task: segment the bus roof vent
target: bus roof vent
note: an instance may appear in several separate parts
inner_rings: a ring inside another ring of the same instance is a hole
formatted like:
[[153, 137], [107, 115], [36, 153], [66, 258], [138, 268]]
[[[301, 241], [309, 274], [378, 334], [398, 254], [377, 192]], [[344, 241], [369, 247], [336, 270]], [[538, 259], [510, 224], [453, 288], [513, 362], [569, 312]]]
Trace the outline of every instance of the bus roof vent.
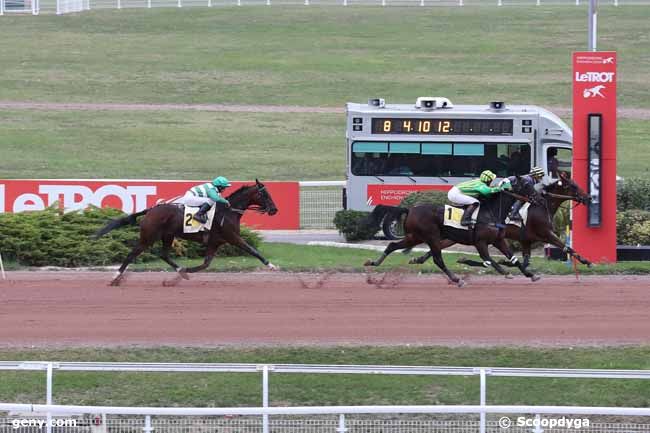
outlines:
[[498, 111], [502, 111], [506, 109], [506, 105], [505, 102], [501, 101], [492, 101], [489, 103], [489, 107], [491, 110]]
[[440, 97], [418, 97], [416, 101], [415, 108], [419, 109], [428, 110], [440, 109], [449, 108], [453, 108], [453, 104], [448, 98]]
[[368, 100], [368, 105], [374, 107], [381, 108], [385, 108], [385, 100], [382, 98], [372, 98]]

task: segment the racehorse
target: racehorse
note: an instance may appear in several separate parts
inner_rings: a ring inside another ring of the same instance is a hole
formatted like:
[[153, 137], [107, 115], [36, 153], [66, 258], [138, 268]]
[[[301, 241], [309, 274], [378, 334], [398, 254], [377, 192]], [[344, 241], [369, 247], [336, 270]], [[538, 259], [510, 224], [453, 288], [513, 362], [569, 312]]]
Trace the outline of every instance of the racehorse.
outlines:
[[[590, 198], [565, 172], [559, 172], [559, 180], [543, 187], [542, 201], [532, 200], [528, 211], [527, 220], [521, 228], [513, 224], [507, 224], [504, 236], [508, 239], [518, 241], [522, 244], [523, 262], [523, 267], [527, 268], [530, 262], [531, 246], [534, 242], [542, 242], [554, 245], [587, 266], [592, 266], [591, 262], [581, 256], [574, 250], [563, 242], [553, 231], [553, 217], [561, 205], [568, 199], [584, 205], [589, 204]], [[411, 259], [410, 264], [422, 264], [432, 255], [428, 251], [426, 254], [417, 258]], [[456, 243], [450, 239], [441, 241], [441, 248], [446, 248]], [[460, 263], [478, 266], [480, 262], [464, 260]]]
[[[137, 224], [136, 218], [145, 215], [140, 224], [140, 235], [138, 243], [127, 256], [112, 280], [110, 285], [119, 285], [126, 269], [138, 256], [158, 240], [162, 240], [162, 250], [159, 256], [174, 269], [182, 278], [189, 279], [186, 273], [194, 273], [207, 268], [213, 259], [218, 248], [227, 243], [235, 246], [257, 258], [272, 271], [277, 268], [245, 241], [240, 235], [240, 220], [245, 211], [250, 209], [262, 213], [267, 213], [272, 216], [278, 211], [270, 194], [264, 185], [256, 179], [255, 185], [242, 186], [227, 197], [231, 207], [227, 208], [214, 204], [220, 207], [215, 210], [212, 227], [209, 232], [183, 233], [184, 217], [183, 206], [178, 204], [160, 204], [144, 210], [109, 222], [94, 235], [96, 239], [119, 227]], [[182, 268], [169, 257], [170, 249], [175, 238], [179, 238], [206, 244], [206, 251], [203, 264], [188, 268]]]
[[460, 287], [464, 286], [464, 281], [447, 268], [442, 257], [443, 241], [448, 239], [454, 243], [458, 243], [475, 246], [485, 266], [492, 266], [497, 272], [511, 279], [511, 275], [489, 256], [488, 245], [493, 245], [503, 253], [513, 264], [517, 266], [526, 277], [536, 281], [539, 277], [526, 270], [513, 255], [504, 238], [503, 215], [507, 212], [514, 201], [512, 196], [500, 192], [481, 202], [476, 224], [473, 229], [464, 230], [444, 225], [445, 206], [422, 205], [406, 208], [380, 205], [375, 207], [365, 224], [376, 225], [387, 213], [389, 218], [399, 219], [400, 215], [405, 214], [404, 228], [405, 236], [402, 240], [390, 243], [379, 258], [374, 261], [366, 261], [365, 266], [379, 266], [389, 254], [396, 250], [403, 249], [410, 249], [421, 243], [426, 243], [430, 249], [428, 258], [432, 256], [435, 263], [447, 276], [450, 280]]

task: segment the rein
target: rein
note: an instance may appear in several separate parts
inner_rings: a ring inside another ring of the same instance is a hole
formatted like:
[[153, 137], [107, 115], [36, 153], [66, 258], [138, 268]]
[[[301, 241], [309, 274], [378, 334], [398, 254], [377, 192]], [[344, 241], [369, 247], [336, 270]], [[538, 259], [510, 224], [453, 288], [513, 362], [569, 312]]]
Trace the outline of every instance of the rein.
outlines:
[[568, 200], [576, 200], [577, 202], [577, 197], [573, 196], [556, 194], [554, 193], [546, 192], [546, 196], [553, 198]]

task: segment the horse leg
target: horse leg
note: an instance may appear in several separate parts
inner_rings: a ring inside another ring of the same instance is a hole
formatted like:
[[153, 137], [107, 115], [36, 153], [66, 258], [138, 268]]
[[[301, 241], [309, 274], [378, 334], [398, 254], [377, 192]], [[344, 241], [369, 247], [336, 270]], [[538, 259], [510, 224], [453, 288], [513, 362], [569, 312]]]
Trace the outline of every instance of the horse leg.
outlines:
[[[432, 255], [431, 249], [430, 251], [421, 256], [414, 258], [412, 258], [409, 262], [409, 264], [422, 264], [426, 262], [433, 254]], [[455, 244], [456, 243], [450, 240], [446, 239], [441, 241], [441, 249], [444, 249], [450, 246]]]
[[561, 239], [551, 230], [548, 230], [546, 234], [546, 239], [548, 239], [550, 243], [556, 246], [566, 252], [571, 256], [576, 258], [581, 263], [590, 267], [592, 266], [592, 263], [588, 260], [580, 256], [577, 252], [567, 245], [563, 243]]
[[483, 266], [487, 267], [492, 266], [496, 271], [502, 275], [506, 276], [506, 278], [512, 278], [512, 276], [496, 262], [493, 260], [489, 254], [488, 248], [488, 244], [484, 241], [479, 241], [475, 246], [480, 256], [483, 261]]
[[189, 278], [182, 268], [171, 259], [169, 255], [170, 251], [174, 238], [173, 236], [166, 236], [162, 238], [162, 250], [160, 255], [161, 259], [167, 263], [184, 279], [189, 280]]
[[458, 277], [451, 271], [447, 268], [442, 256], [440, 245], [440, 241], [436, 239], [432, 239], [428, 243], [432, 257], [435, 264], [446, 274], [450, 281], [456, 283], [459, 287], [463, 287], [465, 283], [462, 279]]
[[277, 270], [278, 268], [261, 255], [262, 254], [253, 247], [247, 243], [244, 239], [237, 235], [234, 235], [234, 238], [231, 240], [227, 242], [237, 247], [243, 251], [255, 257], [271, 270]]
[[201, 271], [209, 267], [210, 264], [214, 257], [219, 246], [223, 245], [223, 242], [211, 247], [206, 250], [206, 254], [204, 258], [204, 262], [200, 265], [194, 267], [186, 268], [181, 268], [178, 272], [182, 274], [185, 273], [193, 273]]
[[526, 268], [528, 267], [530, 263], [531, 253], [531, 247], [532, 243], [529, 241], [521, 241], [523, 260], [523, 267]]
[[390, 242], [382, 254], [377, 260], [373, 261], [369, 260], [364, 263], [364, 266], [377, 266], [381, 265], [388, 255], [397, 250], [402, 249], [411, 248], [416, 245], [417, 245], [410, 235], [397, 242]]
[[517, 258], [510, 250], [505, 240], [503, 238], [493, 244], [496, 248], [504, 254], [508, 260], [513, 266], [517, 266], [522, 273], [533, 281], [538, 281], [541, 277], [527, 270], [526, 268]]
[[119, 286], [120, 283], [128, 266], [144, 251], [146, 247], [145, 248], [140, 241], [132, 250], [127, 256], [117, 272], [116, 273], [110, 283], [111, 286]]

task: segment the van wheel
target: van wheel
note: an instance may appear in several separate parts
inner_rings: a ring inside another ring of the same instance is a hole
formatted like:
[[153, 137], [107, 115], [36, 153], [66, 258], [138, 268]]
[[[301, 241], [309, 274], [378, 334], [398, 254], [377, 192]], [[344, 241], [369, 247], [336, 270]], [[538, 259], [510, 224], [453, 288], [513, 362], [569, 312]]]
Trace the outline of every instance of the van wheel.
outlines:
[[382, 226], [382, 230], [385, 236], [389, 240], [398, 240], [404, 238], [404, 231], [403, 227], [404, 219], [403, 215], [396, 219], [387, 217], [383, 219]]

